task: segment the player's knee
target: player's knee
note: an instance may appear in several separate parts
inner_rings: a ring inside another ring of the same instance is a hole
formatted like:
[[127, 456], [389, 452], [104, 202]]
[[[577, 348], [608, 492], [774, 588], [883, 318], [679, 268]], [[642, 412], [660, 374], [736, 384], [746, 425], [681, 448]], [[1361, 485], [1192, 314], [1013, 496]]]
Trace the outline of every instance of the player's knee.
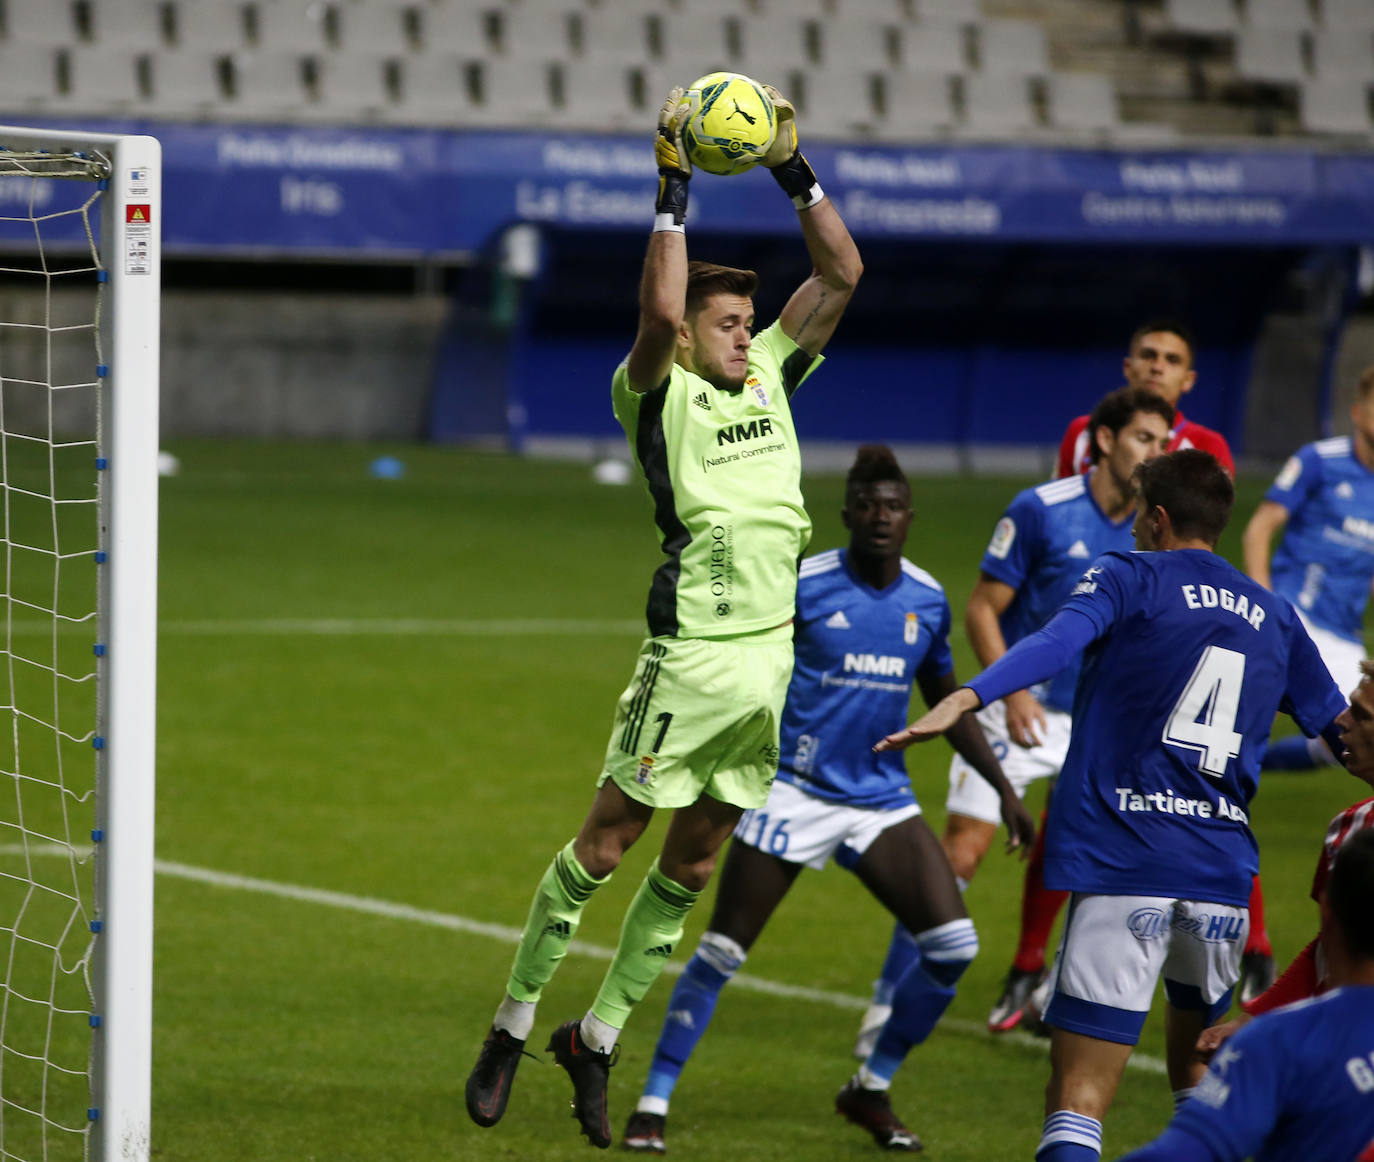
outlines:
[[976, 956], [979, 948], [976, 929], [971, 919], [965, 917], [928, 930], [918, 935], [916, 941], [921, 950], [921, 968], [941, 988], [953, 988]]

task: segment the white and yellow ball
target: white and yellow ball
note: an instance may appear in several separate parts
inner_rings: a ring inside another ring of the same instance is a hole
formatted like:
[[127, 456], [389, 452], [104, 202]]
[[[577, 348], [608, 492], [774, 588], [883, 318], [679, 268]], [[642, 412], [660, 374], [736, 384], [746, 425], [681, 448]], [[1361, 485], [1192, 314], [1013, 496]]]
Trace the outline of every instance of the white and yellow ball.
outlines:
[[699, 78], [685, 91], [682, 101], [692, 107], [682, 130], [683, 146], [693, 166], [715, 175], [731, 175], [743, 172], [758, 163], [774, 142], [777, 126], [775, 109], [763, 86], [746, 76], [729, 72], [715, 72]]

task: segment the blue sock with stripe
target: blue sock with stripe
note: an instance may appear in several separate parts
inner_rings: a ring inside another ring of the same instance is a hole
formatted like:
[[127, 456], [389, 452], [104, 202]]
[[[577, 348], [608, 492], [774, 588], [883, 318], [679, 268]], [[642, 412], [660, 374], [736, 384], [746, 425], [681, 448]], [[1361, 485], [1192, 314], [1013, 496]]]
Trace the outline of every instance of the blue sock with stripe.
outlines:
[[1047, 1117], [1044, 1122], [1041, 1142], [1035, 1154], [1035, 1162], [1098, 1162], [1101, 1156], [1102, 1128], [1100, 1121], [1085, 1115], [1066, 1110], [1058, 1110]]
[[888, 950], [879, 977], [875, 984], [872, 1000], [873, 1004], [890, 1005], [895, 994], [898, 982], [920, 958], [920, 950], [915, 938], [898, 922], [894, 927]]
[[956, 983], [978, 952], [978, 938], [971, 919], [962, 918], [915, 935], [914, 940], [919, 949], [919, 958], [899, 981], [892, 999], [893, 1010], [860, 1074], [862, 1084], [867, 1088], [885, 1088], [912, 1048], [926, 1039], [954, 998]]

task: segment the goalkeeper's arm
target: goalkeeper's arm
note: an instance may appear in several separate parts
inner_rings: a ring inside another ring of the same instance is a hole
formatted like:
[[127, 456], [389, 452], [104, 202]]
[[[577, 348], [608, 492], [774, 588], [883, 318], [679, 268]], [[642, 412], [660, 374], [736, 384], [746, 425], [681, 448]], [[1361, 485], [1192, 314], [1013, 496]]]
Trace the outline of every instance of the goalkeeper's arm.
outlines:
[[785, 333], [808, 354], [817, 356], [832, 335], [860, 279], [863, 267], [857, 248], [833, 202], [826, 196], [799, 147], [793, 106], [775, 87], [765, 86], [777, 113], [778, 130], [773, 145], [762, 160], [785, 193], [791, 198], [798, 211], [803, 234], [813, 265], [812, 275], [794, 292], [779, 317]]
[[654, 228], [649, 240], [639, 294], [640, 310], [637, 335], [626, 366], [629, 388], [640, 393], [657, 388], [667, 378], [674, 360], [678, 331], [684, 317], [687, 276], [687, 258], [684, 229], [690, 168], [679, 135], [685, 112], [680, 104], [682, 89], [672, 89], [660, 112], [654, 148], [660, 174]]

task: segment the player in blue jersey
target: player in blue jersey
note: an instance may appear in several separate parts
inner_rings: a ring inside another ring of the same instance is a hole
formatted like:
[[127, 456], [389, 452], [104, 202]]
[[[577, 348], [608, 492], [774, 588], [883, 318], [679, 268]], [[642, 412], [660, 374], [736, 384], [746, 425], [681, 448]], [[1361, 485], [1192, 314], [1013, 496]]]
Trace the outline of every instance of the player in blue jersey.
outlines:
[[[1104, 396], [1089, 418], [1093, 466], [1089, 472], [1028, 489], [1016, 496], [998, 522], [980, 564], [980, 574], [966, 606], [965, 626], [976, 656], [984, 668], [997, 660], [1008, 647], [1043, 625], [1067, 597], [1086, 566], [1106, 550], [1130, 548], [1134, 500], [1133, 473], [1139, 464], [1165, 451], [1175, 410], [1158, 392], [1128, 386]], [[1069, 741], [1076, 663], [1036, 689], [1016, 691], [979, 712], [978, 719], [1015, 788], [1023, 796], [1033, 780], [1054, 776], [1062, 765]], [[962, 886], [967, 886], [992, 842], [1000, 814], [995, 794], [958, 754], [951, 764], [944, 846]], [[863, 1059], [886, 1018], [892, 990], [913, 950], [911, 943], [899, 929], [895, 933], [869, 1009], [862, 1019], [854, 1054]], [[1014, 962], [1002, 997], [988, 1022], [995, 1031], [1015, 1026], [1027, 996], [1044, 971], [1044, 947], [1031, 962]]]
[[[948, 641], [950, 613], [942, 588], [931, 576], [901, 556], [912, 513], [909, 487], [890, 449], [868, 445], [860, 450], [847, 479], [844, 521], [851, 534], [849, 548], [814, 555], [801, 564], [795, 622], [795, 665], [783, 716], [778, 776], [765, 805], [742, 816], [723, 868], [712, 920], [672, 994], [643, 1095], [627, 1126], [623, 1145], [634, 1151], [662, 1153], [668, 1103], [681, 1071], [710, 1020], [718, 998], [803, 867], [823, 868], [830, 858], [853, 872], [910, 932], [920, 957], [896, 988], [893, 1011], [873, 1054], [836, 1098], [836, 1109], [891, 1151], [920, 1150], [920, 1142], [892, 1112], [887, 1085], [910, 1049], [927, 1037], [954, 995], [955, 984], [977, 951], [977, 937], [940, 844], [923, 819], [900, 756], [871, 753], [872, 732], [892, 730], [906, 719], [913, 682], [932, 706], [956, 687]], [[1023, 846], [1033, 838], [1033, 822], [1004, 775], [972, 714], [953, 726], [949, 740], [993, 787], [1009, 830], [1008, 848]]]
[[[1352, 691], [1360, 680], [1359, 664], [1365, 655], [1362, 619], [1374, 576], [1374, 366], [1361, 375], [1351, 413], [1354, 435], [1317, 441], [1300, 449], [1284, 466], [1246, 527], [1242, 540], [1246, 572], [1294, 604], [1341, 690]], [[1292, 770], [1307, 769], [1337, 761], [1321, 741], [1294, 736], [1272, 743], [1263, 767]], [[1270, 559], [1270, 543], [1281, 528], [1285, 534]]]
[[1337, 749], [1345, 702], [1291, 605], [1235, 569], [1213, 551], [1235, 498], [1230, 478], [1210, 454], [1188, 449], [1160, 457], [1140, 467], [1136, 541], [1143, 552], [1107, 554], [1094, 562], [1052, 621], [907, 729], [877, 743], [881, 751], [935, 736], [966, 712], [1056, 673], [1081, 651], [1084, 659], [1074, 701], [1074, 733], [1052, 800], [1046, 842], [1046, 885], [1072, 892], [1045, 1018], [1052, 1031], [1051, 1072], [1038, 1162], [1095, 1162], [1101, 1150], [1101, 1123], [1147, 1015], [1159, 975], [1167, 983], [1167, 1071], [1179, 1101], [1187, 1096], [1192, 1050], [1201, 1030], [1229, 1007], [1248, 925], [1247, 904], [1259, 858], [1247, 814], [1272, 718], [1282, 708], [1308, 735], [1324, 734]]
[[1220, 1048], [1190, 1101], [1181, 1105], [1167, 1129], [1152, 1143], [1128, 1155], [1122, 1162], [1275, 1162], [1354, 1162], [1374, 1134], [1374, 907], [1374, 830], [1354, 833], [1338, 851], [1321, 903], [1323, 930], [1322, 947], [1334, 989], [1323, 996], [1284, 1007], [1255, 1019]]

